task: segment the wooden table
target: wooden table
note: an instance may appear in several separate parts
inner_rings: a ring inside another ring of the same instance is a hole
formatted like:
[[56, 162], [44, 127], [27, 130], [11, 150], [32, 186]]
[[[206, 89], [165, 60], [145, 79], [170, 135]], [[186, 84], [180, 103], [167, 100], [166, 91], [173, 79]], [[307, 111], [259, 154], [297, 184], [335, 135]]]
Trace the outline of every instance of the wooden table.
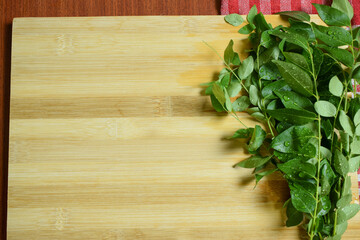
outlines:
[[10, 73], [11, 26], [13, 17], [26, 17], [81, 16], [110, 16], [133, 15], [215, 15], [219, 14], [220, 8], [220, 0], [195, 0], [148, 0], [146, 1], [136, 0], [58, 0], [1, 0], [0, 3], [0, 34], [1, 38], [0, 43], [1, 55], [0, 67], [1, 71], [0, 80], [0, 174], [0, 239], [5, 239], [6, 235], [6, 214], [7, 184], [8, 148], [8, 133]]

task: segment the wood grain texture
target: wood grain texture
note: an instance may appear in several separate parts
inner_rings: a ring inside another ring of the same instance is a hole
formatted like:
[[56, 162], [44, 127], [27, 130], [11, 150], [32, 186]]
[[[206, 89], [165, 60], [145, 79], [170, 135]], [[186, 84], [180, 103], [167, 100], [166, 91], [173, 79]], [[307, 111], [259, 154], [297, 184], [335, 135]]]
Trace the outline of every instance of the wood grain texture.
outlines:
[[33, 17], [78, 16], [103, 16], [136, 15], [216, 15], [220, 13], [220, 0], [149, 0], [145, 1], [135, 0], [57, 0], [0, 0], [0, 50], [1, 48], [0, 60], [0, 151], [0, 239], [6, 239], [6, 213], [8, 154], [8, 137], [9, 105], [10, 79], [10, 58], [12, 21], [14, 17]]
[[[13, 34], [9, 163], [8, 222], [8, 239], [298, 239], [304, 234], [296, 228], [288, 229], [283, 226], [285, 219], [281, 211], [283, 202], [289, 197], [286, 183], [277, 175], [270, 177], [253, 190], [254, 182], [249, 170], [230, 168], [233, 164], [247, 157], [242, 148], [243, 142], [230, 142], [223, 139], [241, 126], [231, 117], [216, 113], [210, 108], [209, 98], [201, 96], [200, 83], [212, 80], [222, 67], [221, 61], [202, 41], [206, 41], [221, 53], [231, 37], [237, 36], [235, 49], [242, 50], [248, 42], [235, 33], [237, 29], [225, 24], [221, 16], [178, 17], [110, 17], [88, 18], [15, 18]], [[358, 215], [350, 223], [349, 230], [344, 239], [352, 239], [360, 235]], [[249, 126], [256, 124], [244, 113], [239, 116]], [[281, 22], [279, 17], [273, 15], [268, 19], [275, 25]]]

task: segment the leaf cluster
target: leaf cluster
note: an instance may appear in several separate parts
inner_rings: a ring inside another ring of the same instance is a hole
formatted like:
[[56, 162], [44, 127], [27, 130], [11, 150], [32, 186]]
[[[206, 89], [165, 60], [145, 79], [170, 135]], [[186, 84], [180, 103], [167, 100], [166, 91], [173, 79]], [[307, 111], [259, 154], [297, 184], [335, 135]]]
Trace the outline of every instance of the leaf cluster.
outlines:
[[[348, 0], [334, 0], [332, 6], [313, 4], [317, 10], [320, 18], [328, 25], [324, 26], [313, 23], [307, 13], [296, 11], [290, 11], [277, 13], [289, 20], [289, 26], [272, 26], [254, 5], [245, 20], [240, 15], [232, 14], [225, 17], [226, 21], [234, 26], [241, 26], [238, 33], [247, 34], [252, 47], [248, 50], [249, 56], [242, 61], [233, 49], [234, 41], [230, 40], [223, 57], [225, 68], [221, 71], [217, 80], [206, 84], [206, 94], [210, 95], [213, 108], [219, 112], [227, 112], [235, 117], [245, 127], [238, 130], [228, 139], [247, 138], [247, 149], [251, 157], [238, 163], [234, 167], [252, 168], [257, 183], [264, 177], [278, 171], [283, 175], [289, 185], [291, 198], [285, 203], [287, 216], [286, 227], [302, 224], [306, 229], [310, 239], [340, 239], [347, 227], [347, 221], [359, 211], [359, 205], [352, 204], [351, 183], [348, 173], [357, 171], [360, 164], [360, 99], [356, 93], [355, 89], [360, 79], [359, 29], [352, 29], [351, 24], [353, 10]], [[247, 112], [259, 122], [253, 129], [244, 125], [239, 117], [237, 112]], [[349, 97], [349, 92], [353, 94], [354, 98]]]

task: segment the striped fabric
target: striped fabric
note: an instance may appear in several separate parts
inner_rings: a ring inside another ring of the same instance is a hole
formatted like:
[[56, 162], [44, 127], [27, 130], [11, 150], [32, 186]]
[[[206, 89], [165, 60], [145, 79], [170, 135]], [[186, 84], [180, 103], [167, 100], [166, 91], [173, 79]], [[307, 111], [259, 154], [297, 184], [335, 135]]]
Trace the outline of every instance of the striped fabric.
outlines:
[[[254, 4], [257, 6], [258, 10], [265, 14], [270, 14], [282, 11], [289, 11], [291, 10], [304, 11], [311, 14], [316, 14], [316, 9], [310, 4], [313, 3], [325, 4], [330, 5], [333, 0], [222, 0], [221, 11], [221, 15], [226, 15], [232, 13], [238, 13], [244, 15], [246, 15]], [[349, 0], [353, 7], [355, 15], [352, 21], [353, 25], [360, 25], [360, 0]]]
[[[238, 13], [243, 15], [247, 15], [251, 7], [255, 4], [259, 10], [264, 14], [270, 14], [282, 11], [288, 11], [293, 10], [300, 11], [304, 11], [311, 14], [317, 14], [316, 9], [310, 4], [313, 3], [325, 4], [330, 5], [332, 2], [332, 0], [222, 0], [221, 9], [221, 14], [225, 15], [233, 13]], [[360, 25], [360, 0], [349, 0], [352, 5], [354, 9], [354, 16], [352, 20], [352, 25]], [[360, 194], [360, 168], [358, 174], [358, 180], [359, 196]], [[360, 94], [360, 84], [357, 89], [358, 94]]]

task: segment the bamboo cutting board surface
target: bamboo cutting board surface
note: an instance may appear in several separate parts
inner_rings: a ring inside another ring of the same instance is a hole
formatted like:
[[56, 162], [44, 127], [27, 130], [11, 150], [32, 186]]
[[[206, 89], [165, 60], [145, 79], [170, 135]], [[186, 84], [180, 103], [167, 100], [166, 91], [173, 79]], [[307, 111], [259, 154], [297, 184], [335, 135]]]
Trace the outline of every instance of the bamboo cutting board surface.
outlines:
[[[172, 17], [151, 17], [41, 18], [22, 18], [14, 20], [13, 27], [8, 202], [8, 239], [199, 239], [299, 239], [304, 233], [295, 228], [288, 229], [283, 227], [285, 220], [281, 205], [289, 197], [286, 183], [277, 176], [267, 178], [253, 191], [254, 181], [250, 170], [231, 168], [233, 164], [247, 157], [240, 142], [231, 142], [222, 139], [241, 127], [232, 117], [214, 113], [207, 97], [201, 95], [200, 83], [213, 80], [222, 67], [221, 61], [202, 41], [206, 41], [221, 53], [231, 38], [235, 39], [236, 47], [244, 58], [245, 37], [236, 33], [237, 28], [225, 24], [222, 16]], [[350, 222], [345, 239], [360, 239], [360, 214]], [[244, 113], [239, 116], [249, 126], [256, 124]], [[282, 23], [279, 17], [271, 16], [267, 18], [275, 25]]]

